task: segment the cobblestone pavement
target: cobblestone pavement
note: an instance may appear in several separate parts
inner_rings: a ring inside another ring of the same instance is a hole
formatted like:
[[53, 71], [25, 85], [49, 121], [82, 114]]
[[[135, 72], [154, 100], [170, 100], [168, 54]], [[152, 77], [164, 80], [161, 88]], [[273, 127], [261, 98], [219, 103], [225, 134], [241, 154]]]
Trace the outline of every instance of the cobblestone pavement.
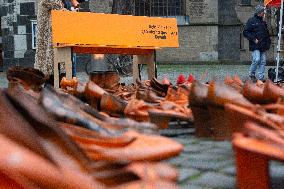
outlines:
[[[190, 124], [185, 127], [181, 127], [173, 123], [169, 129], [161, 131], [162, 135], [168, 136], [184, 145], [184, 150], [181, 155], [168, 161], [179, 169], [180, 172], [179, 185], [181, 189], [215, 189], [236, 188], [236, 179], [235, 177], [236, 173], [234, 155], [232, 148], [231, 143], [227, 141], [218, 142], [207, 139], [199, 139], [194, 136], [194, 128]], [[198, 79], [203, 73], [208, 72], [205, 79], [207, 82], [210, 78], [223, 79], [228, 74], [232, 75], [237, 74], [244, 80], [247, 78], [248, 65], [216, 65], [184, 66], [186, 65], [162, 66], [158, 65], [158, 78], [168, 77], [172, 81], [176, 81], [176, 79], [181, 72], [187, 76], [190, 73], [196, 75]], [[270, 175], [272, 179], [272, 188], [279, 189], [284, 188], [284, 164], [276, 162], [272, 162], [270, 166]], [[0, 87], [7, 87], [7, 82], [5, 73], [0, 73]], [[79, 80], [83, 82], [89, 79], [85, 73], [78, 73]], [[124, 78], [121, 81], [128, 83], [132, 81], [132, 77]], [[141, 75], [145, 78], [145, 72]]]

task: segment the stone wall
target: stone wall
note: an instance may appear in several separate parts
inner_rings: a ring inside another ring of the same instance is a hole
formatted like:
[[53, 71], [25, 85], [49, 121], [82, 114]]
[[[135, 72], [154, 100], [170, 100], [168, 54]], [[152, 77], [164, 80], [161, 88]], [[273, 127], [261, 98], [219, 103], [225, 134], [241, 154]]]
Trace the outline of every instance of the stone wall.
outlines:
[[218, 27], [213, 25], [211, 26], [191, 26], [179, 27], [179, 42], [180, 48], [174, 48], [159, 50], [157, 52], [157, 61], [165, 63], [181, 62], [196, 61], [200, 62], [207, 61], [213, 62], [218, 60]]
[[95, 1], [90, 1], [89, 3], [89, 7], [91, 12], [102, 13], [111, 13], [112, 7], [112, 0], [97, 0]]
[[218, 23], [218, 0], [186, 0], [186, 14], [189, 15], [191, 24], [207, 24]]
[[[179, 39], [180, 47], [176, 49], [165, 49], [157, 51], [157, 58], [158, 62], [215, 62], [230, 61], [234, 62], [238, 61], [245, 62], [249, 62], [251, 58], [251, 54], [248, 50], [248, 41], [241, 36], [242, 29], [248, 18], [252, 16], [255, 6], [263, 2], [262, 0], [252, 0], [252, 6], [246, 6], [240, 4], [241, 0], [185, 0], [185, 14], [190, 16], [190, 25], [184, 26], [179, 26]], [[4, 69], [12, 65], [33, 66], [35, 50], [31, 48], [31, 21], [36, 19], [38, 1], [34, 0], [0, 0], [1, 31], [3, 51]], [[113, 0], [98, 0], [83, 4], [84, 11], [104, 13], [111, 13], [112, 4]], [[273, 40], [272, 47], [268, 54], [269, 60], [274, 61], [275, 57], [277, 37], [275, 9], [273, 9], [268, 12], [267, 20]], [[91, 61], [90, 55], [77, 55], [78, 70], [83, 70], [85, 63]]]
[[202, 62], [206, 61], [210, 62], [214, 62], [218, 61], [218, 18], [218, 0], [186, 0], [186, 15], [189, 15], [190, 19], [190, 26], [179, 26], [179, 49], [169, 49], [159, 50], [157, 53], [157, 61], [160, 62], [170, 63], [171, 62]]
[[237, 16], [237, 14], [235, 8], [236, 0], [230, 0], [222, 1], [224, 0], [219, 0], [218, 7], [218, 46], [219, 60], [222, 61], [226, 60], [227, 61], [239, 61], [240, 59], [240, 33], [241, 23]]
[[8, 0], [2, 0], [1, 5], [1, 24], [2, 32], [3, 54], [3, 65], [5, 70], [10, 66], [14, 65], [29, 66], [33, 66], [35, 50], [32, 49], [32, 35], [31, 20], [36, 20], [35, 11], [35, 5], [33, 0], [24, 0], [20, 1], [12, 0], [6, 1]]
[[219, 26], [218, 31], [218, 49], [219, 61], [223, 62], [224, 61], [239, 62], [240, 60], [240, 27], [238, 26]]
[[[26, 67], [33, 67], [34, 63], [35, 51], [32, 47], [32, 26], [31, 22], [37, 19], [37, 13], [38, 1], [34, 0], [0, 0], [0, 9], [2, 38], [3, 52], [3, 67], [6, 71], [8, 67], [18, 65]], [[80, 53], [77, 57], [78, 62], [84, 62], [81, 64], [77, 64], [78, 70], [84, 70], [84, 63], [91, 61], [90, 56], [80, 55]], [[81, 11], [90, 11], [88, 3], [83, 3]]]

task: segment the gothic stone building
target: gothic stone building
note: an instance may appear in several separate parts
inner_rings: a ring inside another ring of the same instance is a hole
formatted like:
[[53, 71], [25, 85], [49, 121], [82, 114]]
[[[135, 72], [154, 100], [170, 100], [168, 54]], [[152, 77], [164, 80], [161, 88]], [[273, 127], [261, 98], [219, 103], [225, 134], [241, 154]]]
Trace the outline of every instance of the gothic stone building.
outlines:
[[[163, 63], [210, 63], [215, 62], [219, 63], [226, 62], [248, 62], [250, 59], [250, 53], [248, 50], [248, 43], [241, 34], [244, 25], [249, 17], [252, 16], [255, 6], [263, 2], [263, 0], [132, 0], [135, 15], [157, 16], [168, 17], [176, 17], [178, 21], [179, 37], [179, 41], [180, 47], [176, 49], [164, 49], [157, 52], [157, 61]], [[37, 8], [38, 1], [34, 0], [0, 0], [0, 13], [1, 19], [0, 42], [0, 51], [2, 55], [0, 58], [0, 69], [5, 70], [12, 65], [33, 66], [35, 51], [35, 36]], [[83, 5], [84, 11], [111, 13], [113, 2], [112, 0], [91, 0]], [[274, 61], [277, 20], [277, 10], [273, 9], [268, 12], [267, 20], [273, 40], [272, 48], [269, 53], [269, 60]], [[78, 56], [78, 67], [82, 66], [84, 62], [90, 61], [88, 57], [84, 56]]]

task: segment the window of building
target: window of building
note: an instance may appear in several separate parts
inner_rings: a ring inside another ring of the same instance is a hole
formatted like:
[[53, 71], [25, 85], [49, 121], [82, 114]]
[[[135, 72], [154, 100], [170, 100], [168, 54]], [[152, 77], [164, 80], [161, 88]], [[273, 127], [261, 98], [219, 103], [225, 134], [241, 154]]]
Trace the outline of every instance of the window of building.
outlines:
[[148, 16], [169, 17], [173, 17], [177, 18], [178, 24], [179, 25], [188, 25], [189, 23], [189, 17], [185, 15], [185, 0], [135, 0], [135, 15], [140, 16]]
[[32, 49], [36, 49], [36, 42], [37, 28], [37, 21], [36, 20], [32, 20], [31, 22], [32, 34]]
[[171, 16], [184, 15], [183, 4], [183, 0], [135, 0], [135, 15], [140, 16]]
[[250, 6], [251, 4], [251, 0], [241, 0], [241, 5]]

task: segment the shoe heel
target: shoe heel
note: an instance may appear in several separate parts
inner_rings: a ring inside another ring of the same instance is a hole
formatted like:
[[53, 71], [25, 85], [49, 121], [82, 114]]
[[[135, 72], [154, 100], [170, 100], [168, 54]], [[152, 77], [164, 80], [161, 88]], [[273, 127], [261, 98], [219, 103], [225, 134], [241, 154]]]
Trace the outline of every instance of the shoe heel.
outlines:
[[235, 154], [236, 158], [237, 178], [237, 188], [242, 189], [269, 189], [270, 184], [269, 175], [269, 165], [268, 160], [265, 156], [248, 151], [236, 146], [234, 146]]

